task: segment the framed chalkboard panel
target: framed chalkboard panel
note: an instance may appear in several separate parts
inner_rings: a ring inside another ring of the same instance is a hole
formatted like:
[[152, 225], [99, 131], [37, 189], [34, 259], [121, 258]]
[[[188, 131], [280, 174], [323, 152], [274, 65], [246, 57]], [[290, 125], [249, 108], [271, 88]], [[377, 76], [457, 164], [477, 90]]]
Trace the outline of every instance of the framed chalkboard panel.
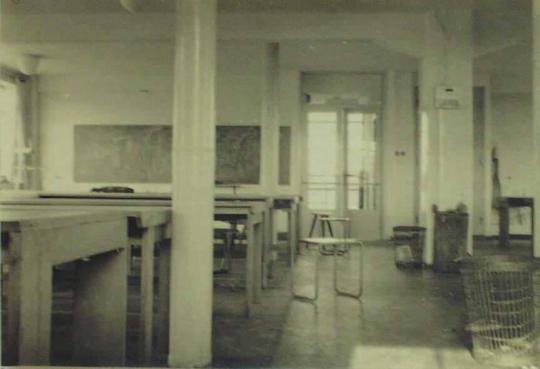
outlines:
[[79, 182], [124, 183], [171, 183], [171, 161], [172, 127], [163, 125], [75, 125], [74, 130], [74, 181]]
[[223, 125], [216, 127], [216, 159], [215, 178], [217, 182], [225, 184], [259, 184], [260, 180], [261, 137], [261, 131], [259, 126], [245, 126]]

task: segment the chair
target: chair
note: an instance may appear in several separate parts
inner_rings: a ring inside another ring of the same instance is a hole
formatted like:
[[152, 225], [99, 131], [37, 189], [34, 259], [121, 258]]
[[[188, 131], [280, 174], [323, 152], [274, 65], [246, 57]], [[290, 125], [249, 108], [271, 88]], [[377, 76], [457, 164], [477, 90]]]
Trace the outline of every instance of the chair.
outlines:
[[[331, 252], [334, 257], [333, 266], [333, 287], [336, 294], [340, 296], [344, 296], [358, 299], [362, 296], [363, 290], [363, 242], [357, 239], [349, 238], [308, 238], [300, 240], [299, 242], [306, 245], [307, 249], [310, 246], [315, 246], [319, 248], [315, 262], [314, 293], [313, 297], [296, 294], [294, 287], [294, 269], [291, 273], [291, 285], [293, 297], [297, 299], [313, 302], [318, 299], [319, 291], [319, 269], [320, 255], [323, 248], [329, 249], [333, 250]], [[346, 292], [340, 289], [338, 285], [337, 270], [337, 261], [338, 251], [337, 247], [341, 245], [348, 249], [353, 246], [358, 246], [360, 251], [359, 262], [359, 281], [358, 292], [354, 293]]]
[[[332, 227], [332, 223], [342, 224], [343, 238], [351, 238], [351, 229], [350, 218], [344, 217], [333, 217], [326, 213], [313, 213], [313, 218], [308, 237], [313, 239], [316, 228], [318, 223], [320, 228], [320, 237], [326, 237], [326, 230], [328, 230], [330, 237], [334, 238], [334, 232]], [[320, 250], [321, 254], [326, 255], [332, 255], [335, 249], [334, 247], [323, 246]], [[349, 250], [347, 246], [344, 246], [340, 251], [338, 248], [337, 252], [341, 254], [347, 253]]]

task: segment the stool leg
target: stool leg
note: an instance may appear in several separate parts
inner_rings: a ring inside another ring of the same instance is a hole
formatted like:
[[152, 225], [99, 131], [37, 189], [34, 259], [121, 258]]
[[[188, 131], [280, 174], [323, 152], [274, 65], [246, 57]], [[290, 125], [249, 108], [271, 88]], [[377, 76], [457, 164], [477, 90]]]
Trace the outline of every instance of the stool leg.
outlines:
[[[314, 265], [315, 270], [314, 293], [313, 298], [305, 295], [300, 295], [295, 293], [294, 282], [294, 264], [291, 270], [291, 287], [293, 298], [300, 300], [312, 302], [316, 301], [318, 299], [319, 291], [319, 260], [320, 262], [319, 252], [316, 252], [315, 266]], [[308, 247], [308, 245], [305, 246]]]
[[363, 292], [363, 268], [364, 264], [363, 259], [363, 244], [364, 243], [360, 242], [359, 247], [359, 288], [357, 293], [351, 293], [340, 290], [338, 286], [337, 279], [337, 253], [335, 248], [334, 251], [334, 264], [333, 262], [334, 269], [333, 273], [334, 279], [334, 289], [337, 295], [342, 296], [358, 299], [362, 296]]
[[313, 214], [312, 224], [311, 225], [308, 237], [312, 237], [315, 230], [315, 229], [317, 222], [318, 216], [317, 214]]
[[[321, 223], [322, 231], [322, 237], [324, 238], [326, 235], [325, 229], [328, 228], [329, 233], [331, 237], [334, 237], [333, 232], [330, 221], [326, 219], [322, 218], [320, 222]], [[333, 251], [332, 252], [333, 248], [331, 247], [322, 246], [320, 249], [320, 253], [323, 255], [331, 255]]]
[[333, 238], [334, 236], [333, 230], [331, 224], [331, 222], [327, 220], [326, 222], [330, 236]]

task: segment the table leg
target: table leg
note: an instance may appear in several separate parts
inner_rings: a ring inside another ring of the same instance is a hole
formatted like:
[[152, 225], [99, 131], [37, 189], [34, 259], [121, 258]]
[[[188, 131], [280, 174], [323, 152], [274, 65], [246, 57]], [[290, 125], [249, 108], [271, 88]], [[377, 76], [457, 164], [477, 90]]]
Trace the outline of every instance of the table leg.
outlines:
[[157, 351], [158, 357], [166, 356], [168, 354], [169, 330], [169, 312], [170, 266], [170, 254], [171, 250], [170, 245], [170, 240], [166, 240], [160, 244], [159, 267], [158, 271], [159, 275], [158, 278], [159, 282], [158, 293], [159, 294], [158, 319]]
[[271, 256], [273, 239], [272, 228], [272, 209], [268, 209], [268, 210], [264, 212], [264, 225], [263, 240], [262, 263], [262, 287], [267, 288], [268, 284], [269, 264], [273, 258]]
[[509, 225], [509, 207], [504, 205], [500, 205], [498, 211], [499, 209], [499, 246], [505, 248], [509, 248], [510, 244]]
[[255, 226], [252, 221], [248, 219], [246, 223], [247, 233], [246, 260], [245, 288], [246, 300], [246, 314], [249, 318], [251, 316], [253, 300], [254, 288], [253, 278], [254, 270], [254, 256], [255, 252], [256, 244]]
[[288, 243], [289, 263], [289, 267], [293, 268], [292, 267], [294, 264], [294, 260], [296, 252], [296, 250], [293, 233], [294, 226], [293, 219], [292, 210], [287, 208], [286, 212], [287, 216], [287, 235]]
[[[306, 301], [313, 302], [318, 299], [319, 291], [319, 278], [320, 280], [319, 274], [320, 252], [320, 245], [319, 248], [315, 253], [314, 277], [314, 293], [313, 298], [305, 295], [300, 295], [295, 293], [294, 282], [294, 263], [291, 269], [291, 289], [293, 296], [293, 298]], [[306, 250], [309, 250], [309, 244], [306, 244]]]
[[128, 253], [123, 249], [94, 256], [88, 261], [79, 263], [77, 273], [77, 284], [75, 290], [74, 315], [74, 363], [94, 366], [121, 366], [125, 364], [127, 303], [127, 264], [126, 260]]
[[[26, 231], [23, 236], [19, 233], [14, 233], [10, 250], [10, 259], [12, 263], [10, 267], [10, 292], [8, 298], [8, 355], [7, 360], [22, 365], [49, 365], [52, 300], [52, 265], [46, 261], [42, 254], [47, 249], [36, 232]], [[36, 248], [41, 248], [43, 252], [35, 252]]]
[[288, 236], [290, 245], [291, 255], [294, 264], [294, 258], [298, 251], [299, 229], [299, 216], [298, 218], [299, 213], [297, 208], [292, 208], [288, 210], [289, 216], [289, 234]]
[[254, 257], [253, 266], [253, 274], [256, 276], [253, 280], [253, 303], [261, 303], [262, 288], [261, 279], [260, 277], [262, 273], [263, 267], [262, 257], [265, 247], [265, 239], [264, 235], [265, 231], [265, 222], [261, 223], [255, 224], [254, 229], [254, 246], [253, 259]]
[[139, 347], [143, 363], [148, 363], [151, 361], [152, 351], [153, 325], [153, 300], [154, 262], [154, 250], [156, 239], [156, 227], [149, 227], [143, 231], [141, 250], [141, 260], [140, 299], [140, 324]]

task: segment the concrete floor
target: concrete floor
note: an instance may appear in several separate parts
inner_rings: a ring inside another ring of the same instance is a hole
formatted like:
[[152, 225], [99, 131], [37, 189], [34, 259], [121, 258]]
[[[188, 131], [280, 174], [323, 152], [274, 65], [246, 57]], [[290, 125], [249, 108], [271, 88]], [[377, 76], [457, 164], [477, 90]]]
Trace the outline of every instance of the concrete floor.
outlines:
[[[435, 273], [430, 270], [398, 269], [394, 264], [394, 248], [388, 243], [380, 242], [367, 245], [365, 251], [364, 293], [360, 301], [344, 297], [335, 297], [331, 282], [332, 258], [328, 256], [321, 257], [321, 282], [319, 299], [315, 304], [291, 299], [290, 286], [290, 274], [285, 261], [276, 262], [275, 276], [268, 289], [263, 291], [262, 304], [256, 305], [252, 319], [242, 317], [244, 293], [241, 287], [242, 259], [237, 259], [232, 279], [216, 278], [214, 303], [213, 368], [378, 368], [423, 369], [491, 368], [476, 363], [468, 348], [469, 342], [464, 330], [466, 313], [460, 275]], [[53, 320], [53, 363], [57, 365], [70, 365], [70, 333], [69, 293], [57, 286]], [[136, 294], [134, 289], [130, 297], [128, 365], [137, 366], [137, 327]], [[309, 258], [305, 257], [296, 265], [298, 291], [310, 293], [307, 278], [313, 270]], [[348, 263], [344, 261], [339, 267], [340, 281], [346, 289], [354, 290], [356, 279], [347, 278]], [[498, 251], [492, 244], [483, 242], [476, 246], [477, 253], [493, 253]], [[513, 252], [528, 253], [531, 247], [527, 244], [513, 247]], [[357, 254], [353, 254], [351, 264], [356, 267]], [[159, 366], [165, 364], [157, 361], [152, 365]], [[231, 283], [238, 287], [234, 290], [230, 288]]]
[[[291, 368], [347, 368], [386, 369], [395, 367], [404, 368], [456, 369], [461, 368], [489, 368], [493, 366], [478, 364], [473, 358], [469, 349], [470, 339], [464, 330], [466, 322], [466, 308], [459, 274], [443, 274], [425, 270], [396, 268], [394, 262], [394, 248], [388, 243], [369, 244], [365, 250], [365, 272], [364, 283], [365, 291], [360, 301], [344, 297], [336, 297], [332, 288], [332, 257], [323, 257], [321, 261], [321, 283], [319, 300], [314, 304], [291, 299], [288, 275], [276, 284], [280, 287], [265, 290], [262, 304], [257, 307], [254, 318], [249, 320], [238, 317], [239, 307], [235, 314], [231, 297], [227, 292], [216, 288], [214, 343], [214, 367], [251, 368], [256, 367]], [[500, 253], [493, 242], [477, 242], [476, 254], [489, 254]], [[530, 253], [530, 243], [513, 245], [512, 253], [525, 254]], [[307, 263], [300, 263], [298, 272], [305, 275], [311, 271]], [[354, 279], [343, 284], [353, 289]], [[340, 271], [345, 271], [346, 265], [338, 267]], [[282, 264], [280, 270], [287, 272]]]

